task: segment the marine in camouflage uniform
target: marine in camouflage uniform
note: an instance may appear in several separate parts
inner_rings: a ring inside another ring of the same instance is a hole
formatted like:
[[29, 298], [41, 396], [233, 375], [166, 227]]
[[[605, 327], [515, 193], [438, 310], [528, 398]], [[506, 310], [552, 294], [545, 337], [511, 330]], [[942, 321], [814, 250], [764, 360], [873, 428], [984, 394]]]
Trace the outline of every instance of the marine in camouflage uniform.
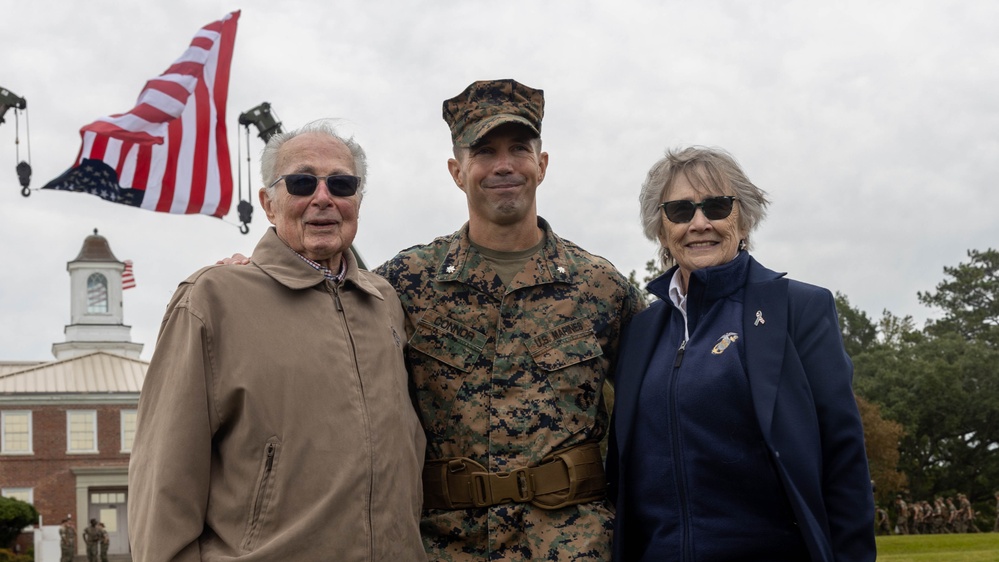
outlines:
[[86, 545], [87, 557], [88, 562], [98, 562], [99, 550], [99, 544], [101, 537], [101, 533], [97, 526], [97, 519], [91, 519], [90, 524], [83, 532], [83, 538]]
[[[428, 440], [428, 468], [436, 459], [469, 458], [491, 473], [505, 473], [525, 467], [536, 467], [554, 453], [582, 443], [599, 441], [607, 430], [608, 416], [601, 392], [604, 379], [613, 372], [621, 330], [642, 305], [637, 291], [610, 263], [557, 236], [536, 212], [532, 193], [526, 220], [535, 220], [539, 242], [536, 252], [523, 256], [523, 266], [505, 282], [498, 274], [492, 252], [474, 244], [469, 233], [482, 218], [470, 210], [470, 222], [453, 234], [404, 251], [376, 270], [397, 289], [407, 316], [409, 367]], [[529, 502], [507, 501], [490, 506], [447, 509], [425, 507], [420, 528], [430, 560], [609, 560], [613, 517], [604, 498], [553, 509], [544, 509]], [[539, 135], [543, 100], [541, 92], [509, 80], [475, 83], [461, 95], [444, 103], [455, 147], [473, 146], [497, 125], [515, 121]], [[431, 496], [425, 473], [425, 502]], [[601, 487], [605, 483], [597, 452]]]
[[959, 492], [958, 497], [959, 506], [958, 511], [958, 524], [960, 533], [974, 532], [978, 532], [977, 528], [974, 524], [974, 509], [965, 494]]
[[931, 527], [931, 533], [938, 534], [947, 532], [945, 526], [946, 520], [948, 516], [946, 507], [941, 496], [936, 496], [932, 505], [932, 511], [933, 515]]
[[59, 531], [60, 537], [61, 557], [60, 562], [71, 562], [75, 555], [76, 545], [76, 533], [75, 528], [72, 524], [71, 520], [67, 518], [62, 521]]
[[105, 525], [100, 521], [97, 528], [100, 530], [100, 535], [99, 554], [101, 562], [108, 562], [108, 552], [110, 541], [110, 537]]
[[901, 496], [897, 496], [895, 501], [896, 507], [896, 533], [904, 535], [909, 534], [908, 526], [909, 510], [906, 503]]

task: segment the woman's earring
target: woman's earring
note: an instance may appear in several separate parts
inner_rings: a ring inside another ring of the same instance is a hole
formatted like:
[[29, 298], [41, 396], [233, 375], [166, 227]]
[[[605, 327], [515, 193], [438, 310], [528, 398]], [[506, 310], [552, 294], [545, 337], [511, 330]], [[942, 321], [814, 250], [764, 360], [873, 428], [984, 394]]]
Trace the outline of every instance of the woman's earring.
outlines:
[[739, 243], [739, 251], [746, 250], [746, 249], [748, 245], [745, 239], [741, 239]]

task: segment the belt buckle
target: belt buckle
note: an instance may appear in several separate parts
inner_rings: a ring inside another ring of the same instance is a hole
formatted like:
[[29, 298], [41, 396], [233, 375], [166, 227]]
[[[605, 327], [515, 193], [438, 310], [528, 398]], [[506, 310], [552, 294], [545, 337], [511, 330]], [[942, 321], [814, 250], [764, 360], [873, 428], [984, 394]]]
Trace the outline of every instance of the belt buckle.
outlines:
[[511, 501], [522, 503], [530, 502], [534, 496], [533, 478], [528, 467], [521, 467], [506, 473], [474, 472], [470, 474], [471, 480], [471, 495], [473, 504], [477, 507], [485, 507]]

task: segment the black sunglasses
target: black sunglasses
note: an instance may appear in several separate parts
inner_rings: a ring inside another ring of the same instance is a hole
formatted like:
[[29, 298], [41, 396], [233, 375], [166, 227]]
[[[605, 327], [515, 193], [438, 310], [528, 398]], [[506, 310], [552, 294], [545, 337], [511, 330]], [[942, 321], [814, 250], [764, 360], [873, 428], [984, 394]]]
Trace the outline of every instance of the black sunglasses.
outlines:
[[324, 180], [331, 195], [341, 197], [353, 196], [357, 191], [360, 181], [360, 177], [349, 175], [340, 175], [318, 176], [307, 174], [300, 173], [283, 175], [272, 183], [271, 187], [284, 180], [289, 194], [297, 196], [310, 196], [315, 192], [320, 180]]
[[733, 196], [717, 196], [706, 198], [698, 204], [688, 200], [677, 200], [664, 202], [660, 206], [663, 210], [668, 220], [674, 223], [686, 223], [692, 220], [698, 208], [702, 210], [705, 217], [710, 220], [718, 220], [726, 218], [731, 214], [734, 201], [739, 200]]

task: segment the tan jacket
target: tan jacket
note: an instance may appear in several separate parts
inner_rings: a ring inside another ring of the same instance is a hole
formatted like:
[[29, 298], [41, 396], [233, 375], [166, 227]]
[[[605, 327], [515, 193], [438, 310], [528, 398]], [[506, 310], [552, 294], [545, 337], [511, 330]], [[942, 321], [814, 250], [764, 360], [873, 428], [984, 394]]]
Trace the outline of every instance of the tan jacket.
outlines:
[[403, 351], [405, 338], [403, 312], [395, 292], [383, 279], [358, 268], [351, 254], [345, 281], [337, 288], [290, 250], [270, 228], [254, 250], [252, 266], [205, 267], [181, 284], [168, 307], [140, 398], [137, 432], [130, 461], [128, 518], [133, 559], [139, 562], [166, 560], [325, 560], [366, 561], [426, 560], [418, 531], [425, 438], [409, 397]]

